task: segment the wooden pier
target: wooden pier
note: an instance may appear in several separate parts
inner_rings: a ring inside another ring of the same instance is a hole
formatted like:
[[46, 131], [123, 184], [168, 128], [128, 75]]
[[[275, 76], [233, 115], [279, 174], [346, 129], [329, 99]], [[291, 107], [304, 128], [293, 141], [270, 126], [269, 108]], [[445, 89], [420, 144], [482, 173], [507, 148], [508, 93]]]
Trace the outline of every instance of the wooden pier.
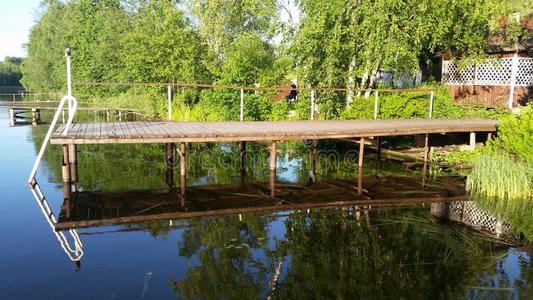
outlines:
[[[42, 122], [41, 112], [46, 111], [55, 112], [57, 109], [57, 102], [53, 101], [45, 101], [41, 102], [30, 102], [26, 103], [16, 102], [12, 104], [3, 106], [9, 107], [10, 122], [11, 126], [29, 123], [31, 123], [34, 127]], [[116, 116], [117, 121], [121, 121], [127, 114], [136, 113], [138, 111], [131, 109], [117, 109], [93, 107], [88, 107], [86, 106], [77, 108], [78, 111], [88, 111], [105, 113], [106, 120], [109, 122], [111, 120], [111, 116]], [[65, 115], [69, 108], [62, 108], [62, 122], [65, 123]], [[21, 119], [25, 121], [20, 122]]]
[[[486, 132], [491, 133], [496, 131], [498, 122], [493, 120], [473, 119], [442, 120], [436, 119], [421, 119], [417, 120], [359, 120], [313, 121], [243, 122], [176, 122], [170, 121], [138, 122], [86, 123], [74, 123], [66, 134], [62, 134], [65, 125], [61, 125], [51, 137], [50, 143], [63, 145], [63, 180], [65, 188], [65, 198], [76, 188], [77, 178], [77, 169], [76, 154], [77, 144], [166, 144], [167, 180], [170, 187], [174, 182], [174, 173], [175, 153], [179, 155], [181, 195], [185, 195], [186, 157], [186, 143], [197, 142], [238, 142], [241, 161], [241, 171], [244, 171], [245, 162], [246, 142], [254, 142], [268, 147], [270, 151], [269, 169], [271, 174], [271, 196], [275, 197], [275, 185], [277, 158], [277, 143], [290, 140], [313, 140], [312, 160], [316, 159], [316, 145], [318, 140], [335, 139], [358, 143], [359, 153], [358, 166], [360, 171], [363, 165], [364, 147], [368, 142], [364, 139], [390, 136], [425, 135], [425, 162], [428, 162], [429, 138], [430, 134], [462, 133], [470, 133], [470, 144], [475, 145], [476, 132]], [[359, 184], [359, 193], [361, 193], [361, 184]]]

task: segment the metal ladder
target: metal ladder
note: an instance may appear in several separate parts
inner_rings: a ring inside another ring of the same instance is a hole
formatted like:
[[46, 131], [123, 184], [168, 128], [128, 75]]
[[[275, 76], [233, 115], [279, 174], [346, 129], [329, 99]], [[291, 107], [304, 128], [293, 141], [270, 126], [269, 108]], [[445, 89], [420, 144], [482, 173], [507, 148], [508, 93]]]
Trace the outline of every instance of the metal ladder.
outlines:
[[74, 243], [74, 247], [71, 246], [63, 231], [56, 231], [57, 218], [56, 218], [47, 201], [35, 177], [41, 161], [52, 134], [65, 104], [68, 102], [68, 120], [61, 135], [66, 135], [72, 123], [77, 107], [77, 101], [73, 96], [67, 95], [62, 98], [59, 104], [35, 161], [28, 180], [29, 187], [52, 230], [59, 242], [61, 246], [71, 261], [78, 262], [84, 254], [83, 249], [83, 245], [76, 229], [67, 230], [72, 238]]

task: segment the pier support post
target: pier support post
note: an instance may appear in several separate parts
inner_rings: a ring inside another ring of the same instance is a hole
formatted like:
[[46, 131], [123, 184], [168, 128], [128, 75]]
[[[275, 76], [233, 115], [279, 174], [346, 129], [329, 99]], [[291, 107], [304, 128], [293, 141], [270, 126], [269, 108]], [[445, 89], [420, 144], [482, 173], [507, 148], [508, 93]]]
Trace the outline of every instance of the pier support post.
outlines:
[[186, 144], [184, 143], [180, 143], [178, 152], [180, 157], [180, 179], [181, 195], [185, 195], [186, 187]]
[[271, 197], [275, 197], [275, 189], [276, 173], [277, 153], [277, 146], [276, 141], [273, 141], [270, 147], [270, 154], [269, 169], [270, 173], [269, 180], [270, 189]]
[[363, 171], [362, 167], [358, 167], [358, 183], [357, 190], [359, 195], [361, 195], [363, 190], [362, 186], [363, 180], [362, 181], [363, 174], [362, 169]]
[[277, 149], [276, 145], [277, 146], [275, 141], [273, 141], [270, 147], [270, 157], [269, 170], [274, 171], [276, 171]]
[[63, 192], [64, 198], [65, 200], [70, 199], [71, 195], [71, 183], [69, 159], [69, 149], [68, 145], [64, 144], [66, 145], [62, 145], [62, 172]]
[[68, 147], [68, 159], [69, 171], [71, 187], [71, 191], [76, 191], [78, 180], [77, 156], [77, 145], [73, 144], [69, 144]]
[[174, 143], [167, 143], [166, 146], [166, 155], [165, 159], [167, 168], [166, 171], [166, 182], [169, 189], [173, 189], [174, 187], [174, 175], [175, 157], [176, 147]]
[[272, 198], [276, 197], [276, 171], [274, 170], [270, 170], [269, 177], [269, 181], [270, 195]]
[[240, 160], [240, 168], [241, 172], [244, 171], [245, 171], [246, 165], [246, 142], [244, 141], [239, 141], [238, 144]]
[[240, 162], [240, 179], [241, 187], [244, 187], [245, 183], [246, 171], [246, 142], [244, 141], [239, 141], [238, 143], [238, 147]]
[[429, 149], [430, 151], [429, 142], [429, 134], [427, 134], [425, 135], [424, 146], [424, 164], [427, 164], [429, 160]]
[[310, 178], [310, 182], [315, 182], [316, 180], [317, 169], [316, 166], [318, 153], [318, 149], [317, 144], [318, 146], [318, 140], [314, 140], [312, 141], [311, 158], [311, 165]]
[[362, 168], [363, 164], [364, 148], [365, 142], [365, 138], [361, 138], [360, 141], [359, 150], [359, 154], [358, 167], [361, 168]]
[[476, 133], [474, 132], [470, 132], [470, 140], [469, 144], [470, 150], [474, 150], [476, 145]]
[[31, 110], [32, 118], [32, 126], [36, 126], [40, 120], [40, 110], [36, 108], [32, 108]]

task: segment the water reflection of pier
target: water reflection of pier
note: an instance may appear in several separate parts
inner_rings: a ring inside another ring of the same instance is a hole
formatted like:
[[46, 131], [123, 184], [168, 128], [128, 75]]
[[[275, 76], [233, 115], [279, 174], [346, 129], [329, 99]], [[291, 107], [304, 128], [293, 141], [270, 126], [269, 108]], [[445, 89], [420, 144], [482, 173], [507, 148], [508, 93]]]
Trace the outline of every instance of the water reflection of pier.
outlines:
[[325, 180], [303, 184], [296, 184], [279, 182], [257, 183], [245, 183], [230, 185], [212, 185], [187, 187], [186, 194], [179, 189], [171, 189], [148, 191], [106, 192], [76, 192], [73, 197], [65, 200], [56, 229], [61, 230], [84, 227], [88, 227], [159, 220], [172, 220], [199, 217], [230, 215], [249, 213], [265, 213], [279, 211], [352, 206], [361, 209], [382, 206], [398, 206], [402, 205], [421, 206], [435, 202], [465, 200], [460, 181], [452, 177], [424, 185], [418, 179], [407, 177], [385, 177], [367, 176], [358, 178], [357, 182], [346, 180]]

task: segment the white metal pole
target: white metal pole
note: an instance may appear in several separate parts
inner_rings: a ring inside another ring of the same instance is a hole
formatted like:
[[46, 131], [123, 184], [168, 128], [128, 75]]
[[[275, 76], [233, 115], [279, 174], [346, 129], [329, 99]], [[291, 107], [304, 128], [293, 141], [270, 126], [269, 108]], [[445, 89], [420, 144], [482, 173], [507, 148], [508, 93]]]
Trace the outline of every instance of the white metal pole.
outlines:
[[375, 91], [374, 104], [374, 119], [377, 119], [378, 115], [378, 100], [379, 94], [378, 90]]
[[244, 91], [241, 87], [240, 92], [240, 121], [242, 122], [244, 119]]
[[172, 118], [172, 88], [169, 84], [167, 87], [167, 102], [168, 108], [167, 106], [168, 116], [168, 120], [171, 120]]
[[315, 91], [313, 90], [311, 90], [311, 117], [310, 115], [311, 120], [314, 120], [315, 102]]
[[430, 95], [429, 112], [429, 117], [431, 120], [433, 112], [434, 95], [434, 91], [431, 91]]
[[516, 82], [516, 78], [518, 70], [518, 56], [516, 52], [513, 56], [512, 61], [511, 77], [510, 84], [510, 89], [508, 103], [508, 108], [511, 109], [513, 108], [514, 97], [514, 93]]
[[[71, 71], [71, 50], [69, 46], [65, 47], [66, 64], [67, 80], [67, 94], [68, 96], [72, 96], [72, 90]], [[68, 102], [69, 115], [71, 112], [72, 106], [72, 102], [69, 97]]]

